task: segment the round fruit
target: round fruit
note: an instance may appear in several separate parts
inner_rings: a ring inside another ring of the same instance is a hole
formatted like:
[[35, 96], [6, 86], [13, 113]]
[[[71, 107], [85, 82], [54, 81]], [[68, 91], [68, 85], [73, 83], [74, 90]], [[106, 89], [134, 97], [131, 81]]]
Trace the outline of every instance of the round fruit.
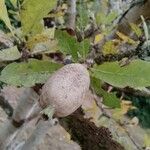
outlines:
[[55, 115], [58, 117], [63, 117], [71, 114], [72, 113], [82, 105], [84, 98], [89, 89], [90, 83], [90, 79], [88, 70], [81, 64], [76, 64], [78, 63], [74, 64], [70, 64], [63, 67], [54, 73], [48, 80], [45, 84], [42, 89], [42, 92], [40, 98], [40, 104], [43, 108], [49, 105], [53, 106], [55, 109]]

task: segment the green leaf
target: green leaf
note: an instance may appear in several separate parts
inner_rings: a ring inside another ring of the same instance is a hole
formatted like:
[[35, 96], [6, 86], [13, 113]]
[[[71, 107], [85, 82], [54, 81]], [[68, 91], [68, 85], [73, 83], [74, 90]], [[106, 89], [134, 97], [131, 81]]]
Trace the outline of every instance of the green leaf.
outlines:
[[79, 15], [77, 19], [77, 25], [81, 31], [84, 31], [85, 27], [87, 26], [89, 21], [89, 17], [86, 4], [84, 1], [80, 0], [79, 3], [77, 10], [78, 8], [78, 15]]
[[139, 26], [133, 23], [130, 23], [131, 30], [132, 29], [139, 38], [142, 34], [142, 30], [138, 27]]
[[133, 88], [138, 89], [145, 87], [150, 86], [150, 62], [148, 62], [140, 60], [136, 59], [138, 60], [133, 60], [130, 64], [123, 67], [120, 66], [118, 62], [107, 62], [101, 65], [95, 67], [91, 69], [93, 73], [92, 75], [97, 78], [110, 84], [117, 87], [123, 88], [128, 86]]
[[79, 56], [80, 58], [85, 60], [85, 58], [86, 58], [89, 51], [90, 41], [88, 39], [81, 41], [83, 42], [78, 42], [75, 37], [70, 36], [67, 32], [63, 31], [56, 31], [55, 34], [55, 36], [58, 40], [58, 44], [59, 48], [62, 53], [71, 55], [73, 59], [75, 62], [79, 60]]
[[99, 11], [96, 15], [96, 22], [98, 25], [102, 24], [105, 20], [106, 15], [104, 13], [100, 12]]
[[111, 12], [105, 17], [104, 24], [109, 25], [114, 21], [118, 14], [116, 13], [118, 12], [113, 11]]
[[77, 43], [76, 39], [68, 34], [66, 33], [68, 32], [62, 31], [57, 30], [55, 33], [55, 36], [58, 40], [58, 45], [60, 49], [61, 52], [65, 54], [70, 54], [75, 62], [76, 61], [78, 60], [77, 48], [76, 50], [77, 46], [76, 48], [76, 41]]
[[80, 42], [76, 43], [76, 44], [80, 55], [83, 60], [85, 60], [89, 52], [90, 42], [88, 39], [87, 39], [83, 40], [83, 41], [79, 43]]
[[102, 13], [101, 11], [97, 13], [96, 16], [96, 22], [99, 26], [100, 24], [107, 25], [112, 25], [110, 24], [114, 21], [118, 14], [114, 11], [110, 12], [107, 16], [103, 11]]
[[[99, 25], [103, 24], [101, 25], [106, 25], [107, 20], [107, 16], [110, 14], [112, 13], [110, 13], [107, 15], [109, 7], [108, 0], [104, 0], [102, 1], [98, 1], [97, 6], [96, 15], [95, 13], [96, 17], [95, 15], [96, 21], [96, 23]], [[111, 15], [108, 19], [108, 21], [110, 17], [111, 19]]]
[[19, 0], [10, 0], [10, 1], [15, 8], [17, 8], [17, 1]]
[[20, 52], [18, 50], [17, 46], [16, 46], [6, 49], [0, 51], [0, 61], [11, 61], [19, 59], [21, 56]]
[[95, 14], [97, 15], [95, 16], [97, 25], [100, 26], [101, 29], [103, 34], [106, 35], [110, 34], [110, 33], [113, 29], [115, 26], [112, 22], [114, 21], [117, 16], [117, 13], [114, 11], [110, 12], [108, 15], [106, 14], [102, 11], [99, 12]]
[[120, 102], [118, 98], [117, 98], [115, 93], [109, 93], [102, 89], [101, 86], [102, 85], [100, 80], [96, 78], [91, 78], [91, 84], [93, 88], [97, 95], [99, 95], [103, 97], [103, 103], [107, 106], [113, 108], [120, 108]]
[[50, 75], [51, 74], [62, 66], [63, 65], [47, 61], [43, 61], [34, 59], [29, 59], [27, 63], [26, 62], [18, 63], [12, 63], [8, 65], [2, 70], [0, 78], [1, 81], [11, 85], [20, 86], [30, 87], [35, 85], [37, 83], [43, 83], [47, 80]]
[[40, 33], [42, 30], [43, 29], [42, 18], [47, 15], [50, 11], [55, 6], [57, 1], [55, 0], [41, 0], [43, 1], [39, 0], [24, 0], [24, 2], [22, 6], [21, 15], [21, 21], [23, 33], [26, 35], [30, 33], [35, 34]]
[[5, 0], [0, 0], [0, 21], [1, 19], [13, 34], [13, 29], [10, 22], [10, 18], [9, 20], [7, 9], [5, 4]]

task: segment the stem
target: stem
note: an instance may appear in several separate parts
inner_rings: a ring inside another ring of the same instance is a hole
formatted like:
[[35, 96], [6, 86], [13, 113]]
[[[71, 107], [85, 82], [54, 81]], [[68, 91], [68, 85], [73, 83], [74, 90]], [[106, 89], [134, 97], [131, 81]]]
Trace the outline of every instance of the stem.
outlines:
[[69, 5], [68, 11], [68, 15], [67, 26], [67, 30], [73, 32], [74, 32], [75, 28], [76, 13], [76, 0], [68, 0], [68, 7]]

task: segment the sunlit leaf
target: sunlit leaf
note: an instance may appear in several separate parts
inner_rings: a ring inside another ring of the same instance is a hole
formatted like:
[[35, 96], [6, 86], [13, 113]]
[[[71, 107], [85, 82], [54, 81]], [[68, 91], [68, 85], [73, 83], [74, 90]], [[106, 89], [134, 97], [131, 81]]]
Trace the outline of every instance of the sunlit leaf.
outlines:
[[9, 20], [7, 9], [5, 4], [5, 0], [0, 0], [0, 21], [1, 19], [13, 34], [13, 29], [10, 22], [10, 18]]
[[1, 81], [6, 83], [10, 85], [21, 86], [29, 87], [33, 86], [37, 83], [44, 83], [52, 73], [61, 67], [62, 65], [48, 61], [42, 61], [34, 59], [31, 59], [27, 61], [29, 62], [16, 63], [12, 63], [8, 65], [2, 70], [0, 78]]
[[50, 11], [52, 9], [55, 7], [57, 1], [53, 0], [24, 0], [21, 11], [21, 20], [22, 28], [23, 32], [25, 35], [30, 33], [34, 34], [39, 33], [43, 30], [42, 18], [47, 15]]
[[17, 46], [16, 46], [6, 49], [0, 51], [0, 61], [11, 61], [19, 59], [21, 56], [20, 52], [18, 50]]

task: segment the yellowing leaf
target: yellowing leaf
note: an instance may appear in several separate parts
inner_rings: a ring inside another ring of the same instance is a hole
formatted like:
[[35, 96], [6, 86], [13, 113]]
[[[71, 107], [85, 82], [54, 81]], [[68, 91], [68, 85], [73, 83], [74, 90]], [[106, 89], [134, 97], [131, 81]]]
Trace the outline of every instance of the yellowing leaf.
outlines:
[[100, 109], [97, 105], [95, 101], [94, 97], [91, 91], [89, 91], [86, 96], [84, 102], [82, 106], [82, 108], [84, 112], [84, 117], [87, 118], [91, 118], [91, 121], [95, 123], [97, 125], [98, 125], [99, 119], [99, 118], [102, 114], [102, 113]]
[[120, 121], [123, 117], [124, 113], [122, 112], [121, 108], [117, 108], [113, 110], [112, 114], [112, 118], [113, 118], [118, 121]]
[[41, 34], [38, 34], [30, 38], [29, 39], [27, 43], [27, 49], [28, 47], [31, 51], [35, 45], [41, 42], [44, 42], [50, 39], [45, 35]]
[[55, 40], [48, 40], [44, 42], [40, 42], [36, 44], [32, 50], [32, 54], [43, 53], [49, 53], [58, 51], [58, 42]]
[[13, 29], [10, 22], [10, 18], [9, 20], [7, 9], [5, 4], [5, 0], [0, 0], [0, 21], [1, 19], [13, 34]]
[[43, 29], [42, 18], [47, 15], [50, 11], [52, 9], [55, 7], [57, 1], [53, 0], [24, 0], [24, 2], [22, 6], [21, 15], [21, 21], [23, 33], [26, 35], [30, 33], [34, 35], [35, 34], [40, 33]]
[[118, 52], [117, 47], [115, 46], [113, 41], [109, 41], [105, 43], [103, 47], [103, 53], [104, 55], [111, 54], [117, 54]]
[[121, 102], [121, 110], [122, 114], [126, 114], [129, 110], [133, 108], [132, 103], [131, 101], [123, 100]]
[[19, 59], [21, 56], [20, 52], [18, 50], [17, 46], [16, 46], [6, 49], [0, 51], [0, 61], [10, 61]]
[[66, 14], [62, 11], [57, 11], [59, 12], [53, 13], [46, 15], [46, 17], [52, 18], [55, 17], [53, 18], [58, 18], [64, 16]]
[[30, 50], [32, 53], [32, 54], [44, 52], [55, 52], [59, 49], [58, 48], [57, 46], [58, 42], [52, 38], [54, 38], [54, 33], [55, 29], [53, 28], [49, 28], [51, 29], [46, 29], [40, 34], [36, 34], [35, 36], [31, 36], [27, 42], [26, 47], [27, 45], [28, 50], [29, 48]]
[[43, 30], [42, 34], [46, 36], [51, 39], [54, 39], [55, 29], [56, 28], [50, 28]]
[[146, 147], [150, 147], [150, 133], [149, 131], [146, 135], [145, 133], [144, 139], [144, 143]]
[[94, 43], [94, 44], [98, 44], [104, 37], [104, 35], [102, 34], [98, 34], [95, 36]]
[[136, 44], [137, 42], [133, 40], [129, 37], [118, 31], [116, 33], [119, 37], [121, 39], [125, 42], [129, 43], [130, 44]]
[[68, 9], [68, 5], [64, 3], [63, 2], [61, 9], [63, 10], [67, 10]]
[[133, 106], [131, 101], [123, 100], [121, 102], [121, 108], [117, 109], [119, 108], [113, 110], [112, 113], [112, 117], [116, 120], [120, 121], [124, 119], [124, 115], [127, 114], [128, 111], [132, 109], [136, 109], [137, 108]]

